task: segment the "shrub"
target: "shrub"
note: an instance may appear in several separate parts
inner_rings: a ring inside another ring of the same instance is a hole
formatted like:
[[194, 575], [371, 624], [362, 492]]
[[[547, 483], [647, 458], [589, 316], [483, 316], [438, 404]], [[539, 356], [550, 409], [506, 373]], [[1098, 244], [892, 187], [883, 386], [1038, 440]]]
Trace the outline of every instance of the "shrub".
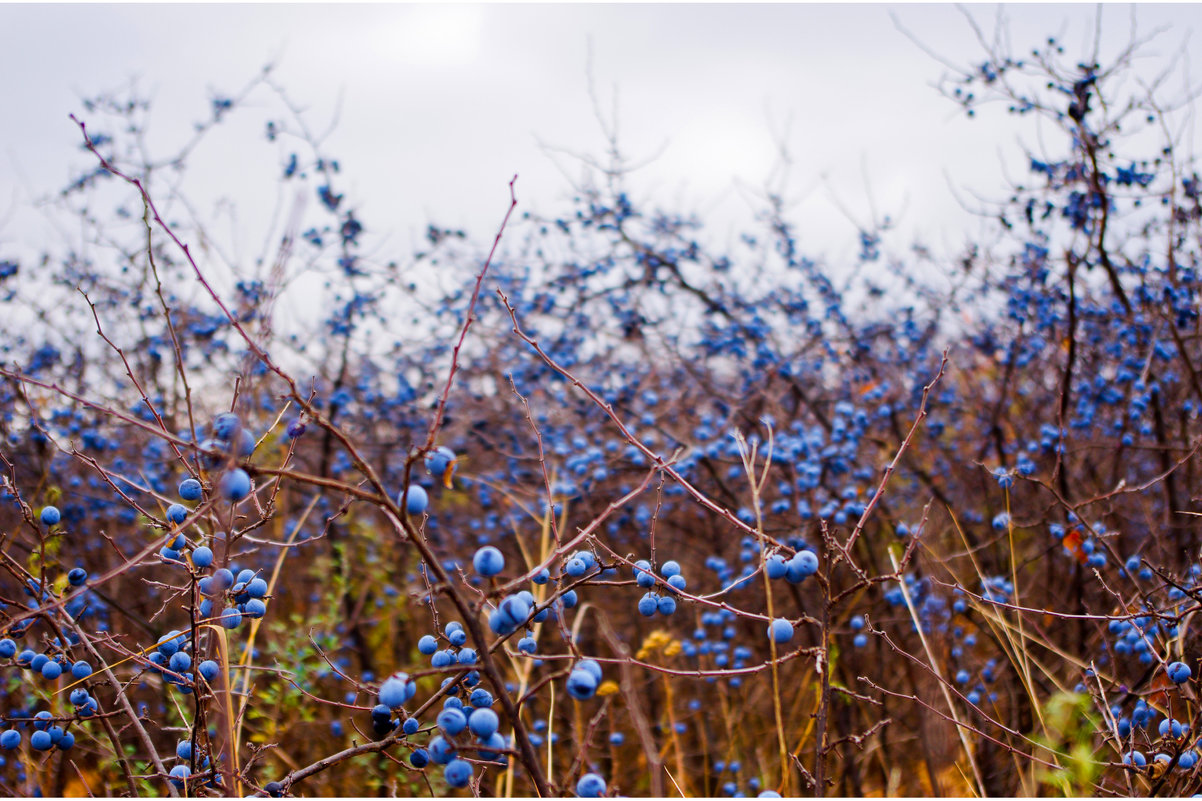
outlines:
[[[0, 588], [1, 747], [50, 753], [0, 765], [5, 787], [64, 791], [66, 755], [97, 792], [300, 795], [429, 794], [464, 788], [500, 794], [870, 794], [1190, 793], [1198, 790], [1193, 720], [1198, 596], [1198, 316], [1199, 179], [1166, 132], [1180, 110], [1129, 81], [1136, 47], [1106, 63], [1072, 63], [1054, 38], [1022, 58], [987, 46], [984, 62], [945, 77], [941, 88], [970, 115], [992, 101], [1046, 124], [1050, 153], [1029, 153], [1029, 176], [992, 210], [1001, 234], [926, 283], [891, 247], [886, 226], [862, 232], [857, 265], [827, 264], [805, 255], [779, 196], [730, 252], [709, 245], [700, 220], [640, 204], [615, 166], [558, 216], [518, 215], [516, 176], [504, 218], [486, 256], [465, 233], [433, 226], [409, 264], [376, 261], [338, 164], [309, 136], [295, 105], [263, 79], [214, 105], [199, 138], [258, 93], [273, 97], [266, 140], [304, 143], [282, 152], [281, 182], [317, 196], [319, 220], [294, 214], [269, 269], [244, 273], [217, 265], [137, 144], [148, 106], [141, 98], [95, 98], [78, 128], [95, 163], [63, 191], [119, 270], [73, 251], [53, 260], [49, 286], [4, 261], [0, 275], [15, 294], [81, 292], [89, 321], [13, 327], [4, 366]], [[319, 299], [320, 323], [290, 332], [276, 302]], [[429, 297], [416, 275], [445, 267], [447, 292]]]

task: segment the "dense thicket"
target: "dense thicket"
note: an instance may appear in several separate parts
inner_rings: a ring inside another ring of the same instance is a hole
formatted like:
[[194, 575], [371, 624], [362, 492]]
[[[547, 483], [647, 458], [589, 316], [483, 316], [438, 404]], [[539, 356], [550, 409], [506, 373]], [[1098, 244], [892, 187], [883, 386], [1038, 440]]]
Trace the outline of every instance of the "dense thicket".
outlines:
[[[147, 104], [136, 98], [89, 99], [79, 127], [93, 164], [62, 192], [60, 210], [76, 214], [85, 242], [36, 263], [0, 263], [7, 308], [0, 405], [4, 483], [0, 558], [3, 786], [11, 794], [445, 794], [470, 784], [482, 794], [907, 794], [1190, 793], [1199, 788], [1194, 731], [1199, 556], [1199, 180], [1174, 133], [1189, 103], [1131, 81], [1136, 44], [1104, 63], [1076, 63], [1051, 39], [1024, 57], [999, 52], [943, 82], [947, 96], [981, 118], [1007, 110], [1039, 122], [1047, 152], [1030, 152], [1027, 177], [991, 209], [1000, 237], [946, 262], [919, 249], [891, 254], [885, 229], [861, 231], [858, 261], [838, 264], [807, 256], [779, 197], [767, 197], [759, 224], [727, 252], [712, 246], [699, 219], [641, 205], [616, 160], [558, 217], [508, 217], [497, 256], [463, 232], [430, 226], [425, 251], [391, 262], [363, 245], [370, 232], [340, 188], [341, 171], [267, 75], [211, 107], [211, 118], [170, 158], [146, 156]], [[263, 147], [279, 149], [282, 185], [314, 194], [319, 213], [281, 213], [260, 260], [239, 264], [196, 225], [179, 186], [190, 153], [255, 93], [273, 98]]]

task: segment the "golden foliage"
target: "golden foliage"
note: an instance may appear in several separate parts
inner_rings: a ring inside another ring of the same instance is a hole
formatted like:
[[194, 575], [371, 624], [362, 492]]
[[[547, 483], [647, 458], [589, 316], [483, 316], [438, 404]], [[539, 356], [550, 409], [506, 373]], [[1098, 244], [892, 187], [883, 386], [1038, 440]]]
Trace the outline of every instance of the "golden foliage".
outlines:
[[656, 629], [647, 635], [636, 655], [638, 661], [646, 661], [657, 651], [663, 651], [664, 655], [670, 657], [674, 656], [680, 652], [681, 646], [679, 641], [674, 639], [670, 633], [662, 629]]

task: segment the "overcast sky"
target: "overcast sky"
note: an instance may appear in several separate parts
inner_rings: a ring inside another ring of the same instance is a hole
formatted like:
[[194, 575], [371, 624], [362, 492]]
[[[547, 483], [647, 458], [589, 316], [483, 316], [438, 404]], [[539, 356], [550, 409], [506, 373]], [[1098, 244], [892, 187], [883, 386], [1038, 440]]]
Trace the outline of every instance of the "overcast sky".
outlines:
[[[0, 5], [0, 71], [5, 77], [0, 125], [0, 249], [38, 250], [46, 233], [25, 210], [33, 198], [61, 187], [70, 172], [88, 163], [67, 113], [82, 111], [79, 96], [119, 87], [134, 76], [154, 100], [162, 141], [180, 141], [190, 124], [203, 118], [210, 90], [232, 93], [269, 61], [278, 63], [277, 78], [320, 129], [339, 111], [338, 126], [325, 149], [341, 160], [348, 197], [374, 232], [392, 231], [391, 242], [404, 252], [429, 222], [466, 228], [482, 241], [490, 237], [506, 207], [506, 181], [516, 172], [522, 208], [551, 212], [561, 209], [580, 167], [568, 156], [553, 157], [543, 145], [599, 156], [606, 147], [589, 98], [589, 51], [594, 85], [607, 112], [616, 97], [621, 145], [632, 159], [659, 156], [634, 176], [636, 195], [733, 225], [750, 213], [745, 191], [763, 186], [777, 160], [777, 141], [783, 138], [794, 161], [789, 190], [805, 246], [833, 256], [854, 248], [854, 225], [837, 207], [866, 222], [873, 212], [890, 213], [934, 245], [962, 243], [967, 223], [954, 198], [956, 188], [1001, 197], [1003, 157], [1016, 173], [1015, 128], [999, 110], [972, 121], [931, 87], [946, 69], [899, 30], [892, 17], [932, 50], [958, 64], [981, 60], [981, 52], [961, 11], [949, 5], [565, 5]], [[202, 206], [229, 197], [252, 219], [277, 170], [274, 155], [258, 173], [239, 158], [262, 159], [272, 151], [241, 146], [231, 134], [199, 154], [206, 178], [191, 186]], [[1093, 36], [1096, 5], [1008, 5], [1011, 39], [1020, 54], [1053, 33], [1062, 33], [1070, 54]], [[1169, 55], [1202, 20], [1198, 5], [1140, 5], [1136, 15], [1141, 31], [1171, 25], [1155, 49]], [[1113, 43], [1129, 33], [1130, 6], [1107, 5], [1101, 26]], [[992, 30], [996, 6], [973, 5], [967, 11]]]

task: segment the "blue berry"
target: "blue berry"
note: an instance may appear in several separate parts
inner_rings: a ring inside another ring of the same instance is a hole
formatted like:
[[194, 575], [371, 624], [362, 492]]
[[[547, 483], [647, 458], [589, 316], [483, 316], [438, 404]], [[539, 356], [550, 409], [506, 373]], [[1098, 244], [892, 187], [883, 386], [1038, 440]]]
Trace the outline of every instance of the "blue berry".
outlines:
[[468, 719], [468, 726], [472, 733], [478, 737], [486, 739], [496, 732], [499, 726], [499, 718], [493, 710], [486, 707], [475, 709]]
[[[207, 594], [214, 596], [225, 592], [233, 586], [234, 582], [234, 574], [227, 568], [217, 568], [209, 578], [208, 591], [202, 585], [201, 590]], [[203, 580], [199, 583], [203, 584]]]
[[381, 687], [379, 693], [379, 700], [380, 704], [391, 709], [400, 707], [416, 693], [416, 685], [410, 682], [407, 674], [399, 672], [385, 680]]
[[477, 550], [473, 558], [473, 568], [480, 576], [489, 577], [497, 575], [504, 571], [505, 559], [500, 550], [492, 546], [485, 546]]
[[769, 579], [776, 580], [786, 577], [788, 569], [788, 564], [784, 556], [778, 553], [774, 553], [769, 556], [765, 562], [765, 571]]
[[177, 765], [170, 770], [169, 774], [171, 783], [177, 788], [183, 788], [185, 784], [185, 780], [190, 774], [190, 770], [188, 766], [184, 765]]
[[[428, 495], [425, 489], [420, 486], [412, 483], [408, 488], [405, 506], [407, 513], [411, 515], [420, 515], [428, 508]], [[398, 497], [398, 503], [402, 500]]]
[[379, 704], [372, 709], [371, 713], [372, 729], [376, 739], [381, 739], [387, 736], [393, 731], [396, 726], [396, 722], [391, 717], [391, 711], [389, 707], [384, 704]]
[[598, 684], [598, 680], [590, 671], [577, 668], [573, 669], [569, 675], [567, 686], [568, 693], [577, 700], [587, 700], [595, 694]]
[[462, 732], [468, 724], [468, 720], [466, 715], [461, 710], [454, 707], [447, 707], [440, 712], [436, 719], [436, 723], [447, 735], [454, 736]]
[[426, 455], [425, 460], [426, 465], [431, 474], [442, 479], [449, 486], [454, 470], [456, 458], [455, 452], [445, 447], [440, 446]]
[[1192, 676], [1192, 672], [1189, 666], [1183, 662], [1177, 661], [1168, 665], [1166, 671], [1169, 678], [1174, 684], [1181, 684], [1189, 680]]
[[249, 496], [251, 489], [251, 480], [246, 471], [239, 468], [235, 468], [224, 475], [219, 483], [222, 496], [230, 502], [238, 502]]
[[781, 618], [776, 618], [770, 622], [767, 630], [769, 638], [774, 642], [778, 644], [788, 643], [794, 635], [794, 629], [792, 625], [788, 620]]
[[169, 657], [185, 645], [186, 637], [178, 630], [170, 630], [158, 644], [157, 648], [163, 655]]
[[811, 551], [800, 549], [789, 562], [787, 568], [786, 578], [790, 583], [799, 584], [806, 578], [816, 573], [819, 565], [817, 556]]
[[193, 550], [191, 556], [193, 565], [199, 568], [207, 568], [211, 566], [214, 559], [214, 555], [211, 549], [206, 546], [200, 546]]
[[229, 441], [241, 426], [241, 422], [238, 416], [231, 412], [224, 412], [216, 416], [213, 420], [211, 427], [212, 434], [216, 439]]
[[602, 777], [595, 773], [585, 773], [578, 781], [576, 787], [577, 795], [583, 798], [597, 798], [602, 796], [605, 792], [607, 788], [606, 782]]
[[436, 764], [446, 765], [455, 758], [456, 754], [454, 746], [450, 743], [441, 735], [437, 735], [430, 740], [428, 747], [429, 758]]
[[[483, 739], [480, 743], [481, 749], [478, 753], [480, 759], [485, 760], [495, 760], [499, 757], [497, 751], [506, 748], [508, 744], [503, 736], [498, 733], [495, 733], [488, 738]], [[552, 739], [553, 743], [557, 736], [556, 734]]]
[[517, 594], [506, 597], [498, 606], [497, 611], [515, 626], [525, 622], [530, 615], [531, 605], [523, 595]]
[[193, 478], [188, 478], [181, 482], [178, 488], [178, 492], [181, 499], [188, 501], [194, 501], [199, 500], [202, 496], [202, 486], [200, 482]]
[[602, 669], [600, 663], [593, 659], [583, 659], [577, 664], [575, 669], [587, 671], [599, 682], [603, 679]]
[[651, 564], [646, 560], [638, 560], [634, 566], [634, 574], [637, 584], [644, 589], [648, 589], [654, 586], [656, 582], [655, 576], [651, 573]]
[[211, 470], [216, 469], [221, 466], [225, 459], [224, 453], [226, 449], [222, 442], [212, 439], [206, 439], [200, 443], [199, 447], [203, 452], [201, 455], [202, 462], [206, 468]]
[[467, 787], [471, 779], [473, 770], [471, 764], [464, 760], [460, 759], [455, 759], [446, 764], [444, 771], [444, 775], [448, 785], [454, 788], [462, 788]]
[[61, 512], [54, 506], [50, 505], [43, 508], [40, 515], [40, 519], [43, 525], [50, 527], [57, 525], [61, 520]]

